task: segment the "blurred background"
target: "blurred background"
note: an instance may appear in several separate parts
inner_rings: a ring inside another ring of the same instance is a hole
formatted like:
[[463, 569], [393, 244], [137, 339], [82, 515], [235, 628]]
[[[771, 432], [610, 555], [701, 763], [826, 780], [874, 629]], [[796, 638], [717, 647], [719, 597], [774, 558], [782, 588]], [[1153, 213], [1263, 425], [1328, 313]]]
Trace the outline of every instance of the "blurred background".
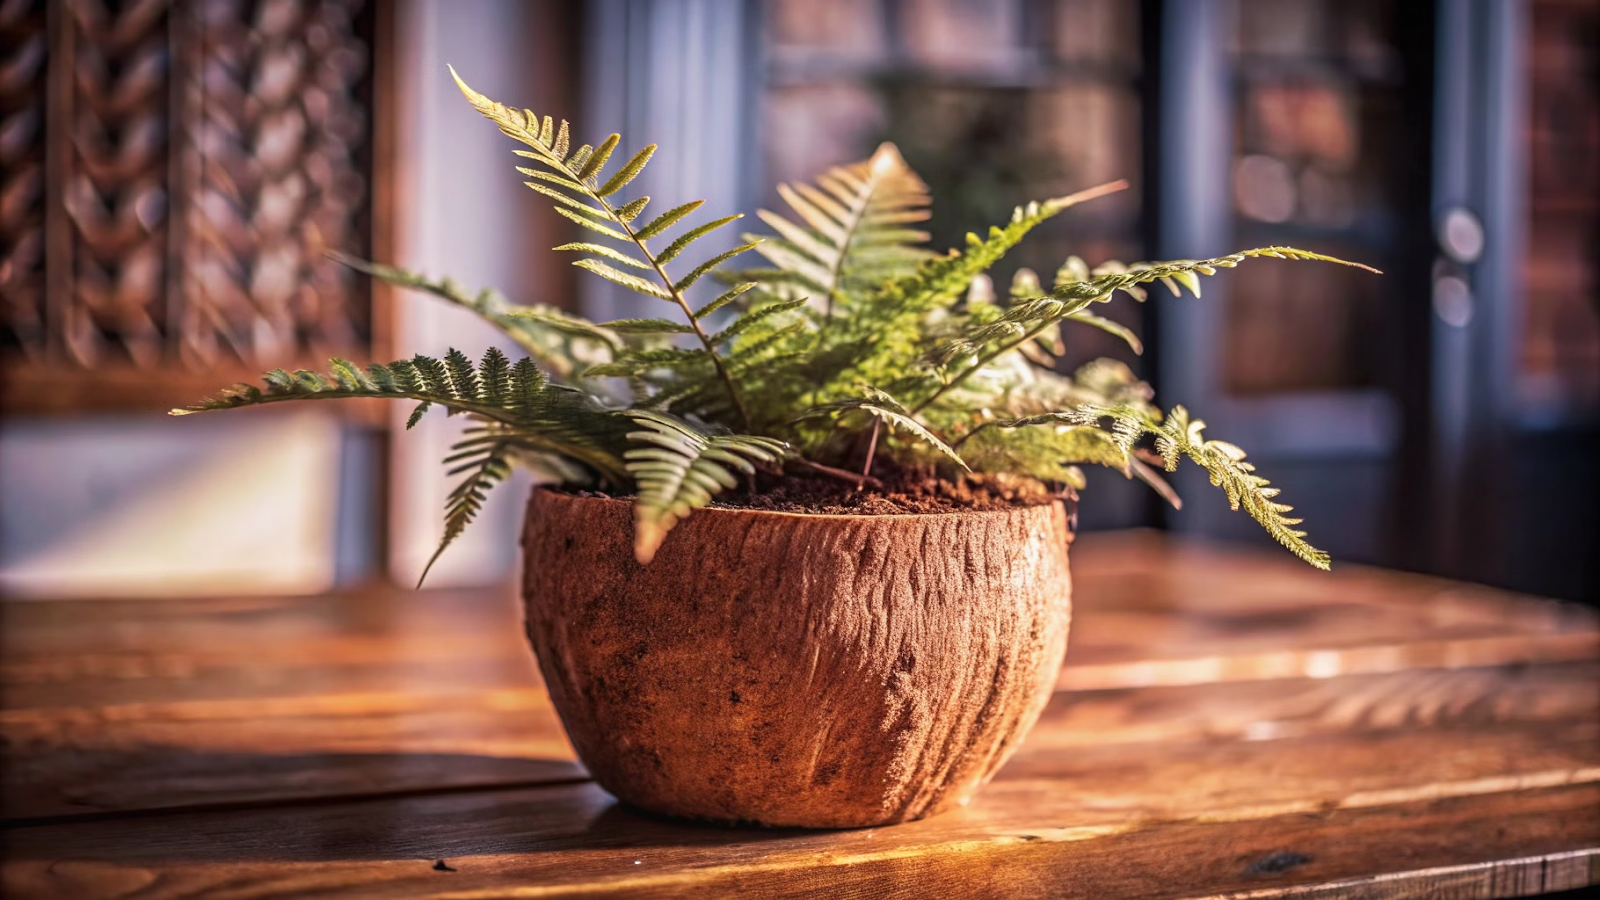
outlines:
[[[1371, 263], [1388, 274], [1264, 261], [1206, 281], [1204, 298], [1119, 302], [1110, 312], [1144, 338], [1142, 358], [1088, 328], [1070, 335], [1074, 360], [1120, 355], [1153, 382], [1164, 405], [1187, 403], [1219, 436], [1245, 446], [1338, 562], [1378, 564], [1595, 602], [1600, 588], [1600, 0], [593, 0], [0, 0], [0, 402], [0, 590], [13, 597], [309, 592], [390, 579], [411, 584], [436, 542], [448, 482], [438, 464], [459, 426], [437, 416], [400, 438], [401, 408], [275, 409], [173, 420], [161, 413], [270, 367], [485, 347], [495, 336], [465, 314], [378, 288], [321, 257], [334, 248], [603, 317], [638, 314], [635, 299], [584, 280], [547, 248], [570, 238], [541, 198], [518, 187], [510, 144], [460, 100], [445, 63], [492, 97], [572, 120], [585, 141], [621, 130], [624, 150], [661, 143], [641, 193], [745, 211], [778, 203], [773, 187], [895, 141], [935, 191], [935, 243], [951, 246], [1025, 202], [1124, 177], [1133, 189], [1055, 219], [1000, 268], [1052, 271], [1071, 253], [1090, 261], [1196, 257], [1283, 243]], [[1205, 483], [1179, 479], [1188, 504], [1178, 513], [1114, 473], [1095, 473], [1081, 511], [1084, 529], [1152, 526], [1221, 541], [1270, 542]], [[513, 570], [522, 490], [510, 487], [438, 565], [432, 586], [498, 583]]]

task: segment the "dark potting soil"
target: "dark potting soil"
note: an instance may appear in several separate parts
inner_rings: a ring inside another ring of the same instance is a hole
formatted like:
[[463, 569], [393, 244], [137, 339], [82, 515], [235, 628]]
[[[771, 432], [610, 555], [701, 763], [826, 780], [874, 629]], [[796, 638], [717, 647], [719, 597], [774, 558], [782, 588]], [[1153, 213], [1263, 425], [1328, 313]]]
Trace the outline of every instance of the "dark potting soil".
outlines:
[[[893, 515], [995, 510], [1045, 504], [1060, 497], [1035, 481], [972, 474], [955, 481], [940, 479], [923, 472], [899, 471], [877, 475], [876, 482], [857, 489], [852, 482], [832, 477], [789, 474], [781, 479], [764, 473], [757, 476], [754, 492], [747, 485], [721, 494], [710, 504], [714, 508], [839, 515]], [[581, 496], [608, 496], [587, 491], [578, 491]]]

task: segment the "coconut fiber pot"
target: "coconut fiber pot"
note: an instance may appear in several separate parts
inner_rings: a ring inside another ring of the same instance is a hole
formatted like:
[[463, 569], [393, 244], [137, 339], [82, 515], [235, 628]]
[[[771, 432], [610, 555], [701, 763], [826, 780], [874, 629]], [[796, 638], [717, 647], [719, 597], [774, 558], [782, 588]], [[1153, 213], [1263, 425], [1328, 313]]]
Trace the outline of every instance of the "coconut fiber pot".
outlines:
[[530, 502], [524, 536], [526, 627], [556, 709], [580, 758], [603, 788], [635, 807], [675, 816], [815, 828], [873, 826], [917, 819], [962, 803], [1007, 760], [1049, 700], [1065, 651], [1070, 612], [1069, 519], [1062, 503], [993, 511], [898, 515], [815, 515], [703, 508], [677, 525], [648, 567], [634, 561], [630, 502], [536, 489]]

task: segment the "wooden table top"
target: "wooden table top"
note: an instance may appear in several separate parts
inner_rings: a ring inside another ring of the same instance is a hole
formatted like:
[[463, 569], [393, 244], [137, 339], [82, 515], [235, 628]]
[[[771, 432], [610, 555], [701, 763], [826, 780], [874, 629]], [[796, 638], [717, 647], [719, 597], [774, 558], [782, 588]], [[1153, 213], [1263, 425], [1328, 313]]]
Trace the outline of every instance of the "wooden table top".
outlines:
[[11, 602], [0, 607], [4, 842], [0, 887], [7, 897], [351, 896], [550, 897], [586, 895], [836, 897], [1490, 897], [1526, 895], [1600, 883], [1600, 621], [1591, 610], [1442, 581], [1350, 566], [1324, 576], [1286, 557], [1177, 544], [1144, 532], [1084, 536], [1073, 549], [1077, 607], [1067, 664], [1053, 702], [1014, 759], [965, 809], [905, 826], [838, 832], [713, 828], [647, 818], [615, 805], [574, 760], [523, 640], [513, 591], [374, 591], [296, 599]]

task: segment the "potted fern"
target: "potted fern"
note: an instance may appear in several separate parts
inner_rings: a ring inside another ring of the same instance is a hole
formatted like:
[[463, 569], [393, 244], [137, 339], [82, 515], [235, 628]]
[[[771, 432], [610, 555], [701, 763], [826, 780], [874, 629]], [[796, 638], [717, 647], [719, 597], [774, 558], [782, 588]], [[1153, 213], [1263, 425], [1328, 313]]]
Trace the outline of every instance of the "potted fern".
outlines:
[[[530, 498], [524, 532], [526, 629], [573, 746], [602, 787], [640, 808], [694, 818], [819, 828], [905, 822], [962, 802], [1005, 761], [1047, 702], [1065, 651], [1069, 612], [1070, 513], [1087, 464], [1110, 466], [1171, 496], [1159, 473], [1187, 457], [1294, 554], [1320, 569], [1328, 566], [1238, 447], [1209, 438], [1181, 406], [1162, 415], [1127, 366], [1101, 360], [1059, 375], [1060, 327], [1072, 322], [1136, 340], [1092, 309], [1122, 293], [1142, 301], [1146, 284], [1199, 294], [1199, 278], [1255, 257], [1352, 263], [1278, 246], [1212, 259], [1090, 267], [1070, 258], [1048, 286], [1024, 270], [999, 299], [983, 274], [1039, 223], [1120, 184], [1023, 206], [1004, 224], [944, 254], [923, 248], [928, 190], [888, 144], [867, 160], [779, 190], [794, 215], [758, 214], [775, 234], [699, 260], [694, 243], [739, 216], [697, 221], [698, 201], [647, 216], [648, 198], [615, 199], [649, 162], [653, 145], [612, 166], [620, 136], [574, 148], [567, 125], [492, 101], [456, 79], [469, 102], [524, 148], [526, 182], [590, 237], [555, 249], [579, 255], [574, 264], [659, 302], [665, 316], [594, 323], [552, 308], [520, 306], [384, 266], [345, 260], [376, 277], [435, 294], [497, 324], [522, 356], [491, 349], [476, 364], [458, 351], [363, 367], [335, 358], [328, 373], [276, 370], [177, 414], [294, 401], [376, 397], [417, 401], [412, 425], [434, 405], [472, 421], [446, 465], [463, 478], [449, 500], [441, 552], [471, 522], [487, 491], [520, 464], [546, 477]], [[714, 277], [727, 288], [696, 307], [689, 289]], [[752, 250], [766, 266], [734, 270], [729, 262]]]

